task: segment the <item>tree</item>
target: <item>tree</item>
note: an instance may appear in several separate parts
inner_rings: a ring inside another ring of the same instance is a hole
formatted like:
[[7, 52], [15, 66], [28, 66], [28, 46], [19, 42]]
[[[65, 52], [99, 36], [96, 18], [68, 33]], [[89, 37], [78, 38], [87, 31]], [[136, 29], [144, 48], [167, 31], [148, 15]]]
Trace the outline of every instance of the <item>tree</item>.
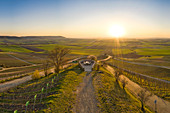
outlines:
[[152, 97], [152, 94], [148, 94], [146, 89], [142, 89], [138, 94], [139, 100], [140, 98], [141, 106], [141, 110], [145, 113], [144, 104], [149, 98], [151, 95]]
[[122, 80], [121, 81], [123, 88], [123, 90], [128, 82], [125, 80], [125, 78]]
[[35, 71], [32, 76], [33, 81], [34, 79], [38, 79], [41, 78], [41, 77], [38, 70], [35, 70]]
[[59, 73], [60, 69], [60, 67], [61, 67], [66, 63], [65, 56], [71, 51], [69, 49], [57, 46], [57, 47], [54, 48], [54, 49], [49, 52], [49, 58], [52, 64], [54, 65], [55, 69], [55, 73]]
[[120, 75], [122, 74], [121, 70], [116, 70], [115, 73], [115, 78], [117, 83], [118, 83]]
[[50, 66], [50, 61], [49, 60], [45, 60], [43, 63], [43, 65], [44, 75], [47, 76], [48, 74], [48, 70]]

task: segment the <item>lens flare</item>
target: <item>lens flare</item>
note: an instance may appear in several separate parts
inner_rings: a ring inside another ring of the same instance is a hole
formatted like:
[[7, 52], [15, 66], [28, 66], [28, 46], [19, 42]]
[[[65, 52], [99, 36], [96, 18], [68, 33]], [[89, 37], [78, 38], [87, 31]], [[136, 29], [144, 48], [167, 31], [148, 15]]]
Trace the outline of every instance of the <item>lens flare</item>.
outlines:
[[125, 34], [125, 30], [123, 26], [119, 25], [115, 25], [111, 27], [109, 31], [109, 34], [114, 37], [118, 38], [123, 36]]

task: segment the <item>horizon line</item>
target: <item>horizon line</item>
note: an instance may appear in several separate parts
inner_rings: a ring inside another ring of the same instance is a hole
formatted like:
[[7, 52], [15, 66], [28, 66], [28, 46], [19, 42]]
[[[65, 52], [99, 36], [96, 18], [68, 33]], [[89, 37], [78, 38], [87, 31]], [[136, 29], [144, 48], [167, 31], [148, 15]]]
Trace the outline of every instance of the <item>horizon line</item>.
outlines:
[[21, 35], [23, 36], [15, 35], [0, 35], [0, 37], [6, 36], [9, 37], [59, 37], [70, 38], [74, 38], [89, 39], [104, 39], [102, 38], [109, 39], [117, 39], [115, 38], [124, 39], [132, 39], [136, 38], [141, 39], [158, 39], [167, 38], [165, 39], [169, 38], [170, 38], [170, 37], [143, 37], [139, 36], [133, 37], [68, 37], [60, 35]]

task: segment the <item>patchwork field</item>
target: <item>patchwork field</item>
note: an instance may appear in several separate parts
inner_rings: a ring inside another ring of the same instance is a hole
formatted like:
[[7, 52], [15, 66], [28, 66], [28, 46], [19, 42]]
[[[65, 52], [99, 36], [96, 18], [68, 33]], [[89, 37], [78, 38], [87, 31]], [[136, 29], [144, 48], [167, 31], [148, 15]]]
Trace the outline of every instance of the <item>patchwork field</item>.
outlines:
[[[101, 39], [74, 39], [61, 37], [57, 38], [53, 37], [30, 37], [28, 38], [20, 37], [19, 40], [8, 38], [4, 39], [0, 39], [1, 43], [0, 48], [0, 84], [14, 79], [18, 79], [16, 75], [23, 75], [20, 77], [24, 77], [23, 73], [32, 72], [38, 69], [42, 69], [42, 63], [48, 59], [49, 51], [58, 46], [70, 49], [70, 53], [65, 60], [69, 60], [83, 56], [94, 55], [99, 59], [107, 58], [108, 55], [113, 56], [111, 60], [105, 62], [115, 66], [125, 69], [129, 70], [132, 72], [140, 73], [149, 76], [169, 81], [170, 79], [170, 69], [167, 68], [170, 67], [170, 46], [169, 39]], [[44, 77], [36, 81], [37, 80], [30, 81], [19, 86], [11, 89], [6, 92], [0, 94], [0, 110], [3, 110], [5, 112], [12, 112], [17, 109], [20, 112], [24, 112], [25, 108], [25, 104], [28, 100], [30, 102], [29, 111], [33, 111], [34, 101], [34, 97], [37, 93], [37, 100], [35, 103], [35, 111], [49, 112], [57, 110], [60, 111], [66, 111], [70, 112], [74, 104], [75, 98], [72, 92], [85, 75], [85, 73], [77, 66], [73, 66], [67, 70], [63, 70], [60, 76], [55, 74], [48, 77]], [[98, 98], [100, 105], [100, 109], [104, 112], [110, 112], [114, 109], [108, 109], [114, 104], [116, 110], [124, 112], [127, 111], [135, 112], [140, 109], [140, 103], [115, 83], [115, 78], [111, 75], [103, 68], [100, 69], [104, 73], [97, 74], [93, 73], [95, 87]], [[137, 83], [141, 86], [149, 90], [153, 93], [164, 99], [169, 101], [169, 85], [152, 79], [143, 78], [137, 75], [131, 74], [132, 73], [123, 72], [123, 74], [133, 81]], [[47, 86], [46, 86], [48, 82], [50, 85], [49, 89], [46, 90]], [[72, 86], [70, 87], [64, 83], [68, 83]], [[41, 91], [44, 86], [45, 93]], [[56, 83], [51, 82], [52, 78]], [[130, 105], [128, 104], [132, 105], [128, 108], [126, 107]], [[150, 112], [149, 108], [146, 112]], [[111, 100], [110, 98], [116, 98]], [[50, 110], [46, 109], [50, 107]], [[64, 108], [68, 108], [67, 110]]]
[[120, 59], [147, 64], [151, 64], [161, 66], [170, 66], [170, 39], [116, 39], [75, 39], [60, 37], [20, 37], [17, 41], [16, 37], [14, 38], [1, 38], [0, 41], [1, 42], [0, 49], [1, 50], [0, 55], [0, 64], [4, 64], [8, 67], [19, 66], [29, 65], [28, 63], [18, 60], [7, 55], [7, 54], [11, 54], [19, 58], [31, 63], [36, 64], [41, 64], [43, 60], [47, 58], [48, 56], [48, 51], [52, 50], [55, 46], [60, 46], [71, 49], [71, 56], [68, 57], [70, 58], [74, 58], [79, 56], [90, 55], [95, 55], [100, 57], [100, 55], [104, 54], [108, 54], [117, 58]]
[[[170, 39], [75, 39], [60, 37], [57, 38], [53, 37], [44, 37], [46, 38], [40, 37], [21, 37], [16, 42], [16, 38], [2, 38], [0, 39], [1, 43], [0, 48], [1, 52], [0, 53], [0, 64], [5, 66], [8, 67], [16, 67], [20, 66], [31, 65], [28, 63], [37, 64], [41, 64], [44, 60], [48, 58], [48, 51], [52, 50], [56, 46], [61, 46], [67, 48], [71, 50], [70, 56], [69, 54], [68, 59], [70, 59], [82, 56], [89, 55], [95, 55], [99, 57], [104, 54], [107, 54], [113, 56], [118, 59], [124, 59], [122, 60], [133, 62], [145, 64], [149, 64], [159, 66], [165, 66], [170, 67]], [[167, 69], [163, 69], [158, 67], [150, 66], [140, 66], [132, 64], [125, 62], [122, 64], [121, 62], [115, 61], [116, 64], [121, 65], [131, 70], [139, 72], [145, 74], [163, 79], [169, 80], [169, 70]], [[22, 60], [19, 60], [12, 57], [7, 54], [10, 54]], [[25, 62], [21, 61], [23, 60], [27, 62]]]

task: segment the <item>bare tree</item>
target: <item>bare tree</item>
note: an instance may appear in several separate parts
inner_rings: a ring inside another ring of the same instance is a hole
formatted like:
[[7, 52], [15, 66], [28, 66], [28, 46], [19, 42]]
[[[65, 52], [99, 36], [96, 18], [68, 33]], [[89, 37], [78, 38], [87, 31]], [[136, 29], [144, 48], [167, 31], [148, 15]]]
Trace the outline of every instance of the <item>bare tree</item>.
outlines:
[[121, 81], [123, 88], [124, 89], [127, 83], [128, 83], [125, 79], [125, 78]]
[[60, 67], [62, 67], [65, 63], [66, 62], [65, 57], [70, 51], [69, 49], [57, 46], [58, 47], [56, 47], [52, 50], [49, 52], [49, 58], [52, 64], [54, 65], [55, 69], [55, 73], [59, 73], [60, 69]]
[[45, 60], [43, 63], [43, 68], [45, 77], [46, 76], [48, 76], [48, 70], [50, 67], [50, 61], [49, 60]]
[[152, 97], [152, 94], [148, 94], [146, 89], [142, 89], [138, 94], [139, 100], [140, 98], [141, 106], [141, 110], [145, 113], [144, 104], [149, 98], [151, 95]]

